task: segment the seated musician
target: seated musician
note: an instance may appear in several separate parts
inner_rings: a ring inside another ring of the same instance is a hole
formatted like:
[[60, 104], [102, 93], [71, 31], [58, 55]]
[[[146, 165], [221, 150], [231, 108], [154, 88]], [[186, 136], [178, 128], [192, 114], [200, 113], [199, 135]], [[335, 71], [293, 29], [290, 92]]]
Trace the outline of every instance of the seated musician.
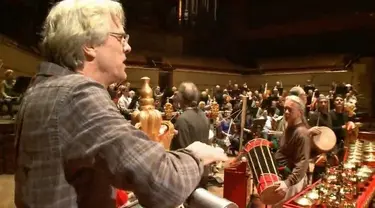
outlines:
[[14, 74], [13, 70], [9, 69], [7, 70], [6, 70], [4, 74], [5, 78], [1, 83], [1, 94], [0, 101], [2, 104], [0, 109], [2, 109], [2, 105], [6, 105], [8, 115], [11, 116], [12, 120], [14, 118], [13, 105], [17, 103], [17, 101], [18, 97], [14, 94], [13, 89], [14, 86], [16, 81], [14, 78]]
[[222, 105], [223, 110], [231, 111], [233, 110], [233, 106], [231, 102], [232, 98], [227, 94], [224, 94], [223, 97], [224, 98], [224, 102], [223, 107]]
[[124, 116], [127, 120], [130, 120], [130, 111], [129, 106], [132, 100], [132, 99], [129, 95], [129, 88], [125, 87], [126, 86], [121, 86], [119, 89], [122, 94], [118, 101], [117, 105], [120, 111]]
[[275, 108], [270, 107], [264, 112], [268, 114], [265, 116], [266, 122], [263, 128], [262, 133], [264, 139], [268, 139], [269, 138], [268, 135], [269, 131], [273, 130], [273, 118], [275, 114]]
[[233, 154], [231, 155], [236, 155], [236, 151], [237, 152], [239, 151], [240, 141], [240, 130], [241, 128], [239, 123], [237, 123], [233, 124], [233, 128], [234, 126], [232, 133], [229, 137], [230, 143], [229, 151]]
[[307, 184], [307, 178], [306, 174], [308, 169], [310, 156], [310, 139], [308, 133], [308, 125], [304, 115], [305, 106], [305, 102], [298, 97], [293, 95], [286, 98], [285, 107], [285, 112], [284, 116], [287, 123], [287, 127], [283, 136], [280, 140], [280, 146], [275, 154], [275, 158], [279, 165], [288, 167], [291, 171], [291, 173], [285, 177], [284, 181], [278, 182], [279, 186], [276, 190], [277, 193], [281, 195], [285, 195], [284, 199], [274, 206], [277, 207], [282, 207], [283, 202], [303, 190], [303, 189]]
[[218, 131], [219, 130], [218, 134], [219, 138], [223, 138], [229, 131], [231, 120], [231, 111], [224, 111], [224, 113], [221, 113], [218, 118], [217, 127]]

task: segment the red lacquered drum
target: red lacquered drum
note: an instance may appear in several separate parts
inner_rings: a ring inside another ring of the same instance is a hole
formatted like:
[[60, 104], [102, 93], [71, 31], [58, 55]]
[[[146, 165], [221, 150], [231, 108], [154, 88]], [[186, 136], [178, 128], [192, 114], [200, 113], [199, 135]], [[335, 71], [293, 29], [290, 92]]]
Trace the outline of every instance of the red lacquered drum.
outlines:
[[257, 190], [261, 200], [264, 204], [271, 205], [275, 204], [282, 200], [286, 196], [278, 195], [275, 191], [279, 186], [274, 184], [280, 181], [280, 177], [278, 176], [278, 172], [276, 166], [276, 162], [270, 150], [270, 141], [263, 139], [253, 139], [247, 143], [244, 149], [248, 158], [248, 162], [255, 180], [254, 181], [257, 187]]

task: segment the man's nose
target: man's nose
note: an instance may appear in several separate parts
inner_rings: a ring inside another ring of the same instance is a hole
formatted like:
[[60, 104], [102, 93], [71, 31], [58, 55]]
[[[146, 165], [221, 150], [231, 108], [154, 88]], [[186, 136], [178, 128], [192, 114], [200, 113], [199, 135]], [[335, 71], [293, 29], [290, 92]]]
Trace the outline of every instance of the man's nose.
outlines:
[[124, 44], [124, 49], [123, 47], [124, 51], [125, 54], [130, 53], [132, 48], [131, 47], [129, 43], [125, 43], [127, 44]]

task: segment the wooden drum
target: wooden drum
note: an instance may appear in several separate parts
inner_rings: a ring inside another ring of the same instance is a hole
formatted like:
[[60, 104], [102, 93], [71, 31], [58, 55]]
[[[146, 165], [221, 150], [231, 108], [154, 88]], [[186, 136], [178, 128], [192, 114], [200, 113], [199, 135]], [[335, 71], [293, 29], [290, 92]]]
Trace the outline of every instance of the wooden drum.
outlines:
[[316, 128], [319, 132], [319, 134], [313, 136], [312, 138], [312, 142], [313, 148], [317, 150], [319, 153], [323, 153], [331, 151], [335, 146], [336, 144], [336, 139], [337, 141], [335, 134], [330, 128], [324, 126], [321, 126], [317, 127], [313, 127]]
[[267, 140], [263, 139], [253, 139], [247, 143], [244, 149], [245, 150], [249, 165], [252, 171], [255, 180], [254, 181], [257, 187], [257, 190], [261, 200], [264, 204], [271, 205], [275, 204], [281, 201], [285, 196], [280, 195], [275, 192], [279, 185], [275, 185], [275, 182], [279, 182], [280, 180], [276, 166], [276, 162], [273, 156], [270, 151], [270, 147], [271, 143]]

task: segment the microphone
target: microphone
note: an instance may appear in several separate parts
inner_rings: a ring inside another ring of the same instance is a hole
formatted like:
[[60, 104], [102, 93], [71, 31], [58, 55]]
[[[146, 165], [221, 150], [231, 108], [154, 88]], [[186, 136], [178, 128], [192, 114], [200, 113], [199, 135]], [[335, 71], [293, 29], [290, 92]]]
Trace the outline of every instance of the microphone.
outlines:
[[224, 198], [219, 197], [202, 188], [197, 188], [187, 200], [188, 208], [239, 208], [238, 205]]

